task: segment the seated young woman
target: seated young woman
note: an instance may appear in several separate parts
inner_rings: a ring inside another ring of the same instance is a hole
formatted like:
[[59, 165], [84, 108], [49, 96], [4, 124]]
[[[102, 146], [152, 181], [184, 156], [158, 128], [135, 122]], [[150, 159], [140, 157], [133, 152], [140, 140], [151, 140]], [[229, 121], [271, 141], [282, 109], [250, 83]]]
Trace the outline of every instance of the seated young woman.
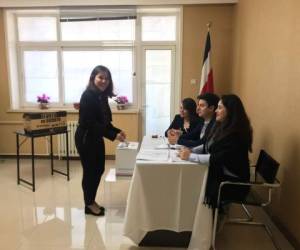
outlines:
[[[222, 95], [216, 110], [216, 123], [207, 139], [205, 144], [193, 149], [184, 148], [179, 153], [180, 158], [184, 160], [188, 160], [204, 164], [208, 164], [209, 166], [204, 203], [213, 208], [216, 208], [219, 187], [221, 182], [225, 181], [248, 182], [250, 178], [250, 171], [248, 153], [252, 151], [252, 128], [244, 107], [239, 97], [235, 95]], [[222, 192], [222, 201], [241, 200], [245, 198], [249, 190], [248, 186], [239, 188], [227, 186]]]
[[186, 98], [184, 99], [183, 99], [180, 105], [180, 112], [174, 118], [168, 129], [165, 132], [165, 136], [168, 137], [170, 143], [173, 144], [171, 142], [173, 138], [174, 140], [176, 135], [176, 141], [178, 137], [177, 135], [185, 134], [193, 130], [198, 124], [201, 120], [198, 116], [196, 111], [197, 107], [196, 102], [191, 98]]

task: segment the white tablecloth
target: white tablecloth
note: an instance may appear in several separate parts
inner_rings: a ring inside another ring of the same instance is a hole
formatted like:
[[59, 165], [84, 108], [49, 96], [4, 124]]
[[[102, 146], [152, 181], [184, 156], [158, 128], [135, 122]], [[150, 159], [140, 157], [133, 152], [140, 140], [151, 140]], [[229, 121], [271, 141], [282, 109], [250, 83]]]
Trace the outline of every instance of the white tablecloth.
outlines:
[[[189, 162], [172, 162], [171, 159], [175, 152], [174, 150], [164, 150], [169, 157], [168, 161], [159, 161], [161, 162], [137, 160], [128, 196], [124, 230], [124, 235], [131, 239], [137, 244], [142, 240], [148, 231], [163, 229], [179, 232], [184, 231], [193, 231], [189, 247], [192, 250], [208, 250], [211, 244], [212, 211], [202, 204], [204, 193], [207, 174], [207, 166], [203, 165], [199, 165]], [[153, 149], [158, 145], [163, 143], [163, 138], [153, 139], [144, 136], [140, 151], [145, 150]]]

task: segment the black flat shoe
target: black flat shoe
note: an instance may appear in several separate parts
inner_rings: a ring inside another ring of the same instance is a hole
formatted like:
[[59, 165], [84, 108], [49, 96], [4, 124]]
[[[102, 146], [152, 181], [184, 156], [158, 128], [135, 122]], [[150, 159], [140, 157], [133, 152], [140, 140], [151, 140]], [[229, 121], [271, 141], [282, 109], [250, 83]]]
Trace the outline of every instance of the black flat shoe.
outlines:
[[97, 213], [93, 212], [88, 206], [85, 206], [85, 214], [90, 214], [96, 216], [104, 216], [105, 215], [104, 210], [101, 210], [101, 208], [99, 213]]
[[94, 202], [94, 203], [101, 211], [105, 212], [105, 208], [104, 207], [99, 205], [98, 203]]

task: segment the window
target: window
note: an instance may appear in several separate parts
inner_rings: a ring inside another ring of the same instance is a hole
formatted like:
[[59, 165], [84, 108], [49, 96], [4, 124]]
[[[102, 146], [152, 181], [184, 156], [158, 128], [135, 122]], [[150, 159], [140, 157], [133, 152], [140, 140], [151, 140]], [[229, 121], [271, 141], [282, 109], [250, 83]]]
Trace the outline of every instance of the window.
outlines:
[[81, 41], [85, 40], [96, 41], [102, 40], [103, 41], [123, 41], [129, 40], [133, 41], [135, 37], [135, 19], [115, 20], [91, 20], [89, 19], [83, 19], [79, 21], [68, 19], [61, 19], [61, 32], [63, 41]]
[[123, 8], [99, 9], [73, 8], [75, 9], [47, 9], [43, 10], [31, 9], [6, 10], [5, 14], [6, 20], [6, 31], [9, 62], [10, 85], [12, 105], [13, 109], [36, 107], [36, 97], [44, 93], [51, 97], [51, 107], [72, 107], [72, 103], [78, 102], [82, 93], [87, 85], [91, 71], [97, 65], [104, 65], [108, 67], [112, 74], [114, 85], [114, 92], [119, 95], [126, 95], [132, 107], [137, 107], [143, 103], [142, 84], [144, 71], [142, 54], [144, 42], [148, 45], [154, 44], [158, 50], [157, 41], [163, 46], [168, 45], [176, 46], [178, 34], [178, 12], [172, 11], [154, 13], [155, 9], [150, 8], [142, 11], [138, 8], [130, 9]]
[[42, 16], [34, 17], [25, 17], [21, 16], [17, 18], [18, 33], [19, 41], [55, 41], [57, 40], [56, 19], [55, 17], [40, 17]]
[[58, 88], [59, 90], [58, 76], [57, 51], [24, 51], [23, 55], [24, 67], [24, 88], [25, 98], [26, 102], [36, 102], [36, 96], [42, 93], [47, 93], [47, 95], [51, 97], [51, 102], [59, 102]]
[[133, 100], [132, 91], [132, 78], [133, 74], [132, 59], [132, 50], [109, 50], [101, 51], [97, 50], [91, 51], [70, 51], [63, 51], [63, 73], [66, 92], [65, 93], [65, 101], [68, 103], [74, 102], [74, 100], [79, 100], [81, 94], [85, 88], [91, 72], [94, 66], [99, 64], [107, 66], [110, 70], [113, 77], [114, 87], [114, 91], [123, 95], [126, 95], [131, 102]]
[[176, 16], [145, 16], [143, 17], [142, 18], [142, 40], [145, 41], [175, 41], [176, 39]]

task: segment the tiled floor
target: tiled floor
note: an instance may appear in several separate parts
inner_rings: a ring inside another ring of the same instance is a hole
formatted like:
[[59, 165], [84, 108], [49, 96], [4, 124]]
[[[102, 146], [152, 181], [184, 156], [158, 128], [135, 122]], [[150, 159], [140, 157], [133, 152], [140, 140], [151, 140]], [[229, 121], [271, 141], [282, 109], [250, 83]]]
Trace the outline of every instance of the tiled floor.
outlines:
[[[50, 162], [46, 160], [36, 160], [36, 193], [32, 191], [23, 185], [17, 185], [16, 176], [16, 161], [12, 159], [0, 159], [0, 195], [1, 199], [0, 214], [0, 250], [65, 250], [69, 249], [108, 250], [136, 250], [140, 249], [149, 250], [153, 248], [138, 248], [128, 239], [122, 236], [126, 200], [130, 179], [124, 178], [104, 184], [104, 177], [101, 183], [97, 200], [108, 208], [105, 217], [85, 216], [83, 208], [81, 185], [81, 169], [79, 161], [71, 161], [71, 179], [68, 183], [65, 177], [57, 174], [51, 177], [50, 168]], [[218, 249], [242, 250], [253, 249], [269, 250], [274, 249], [272, 243], [262, 228], [250, 228], [243, 226], [225, 225], [224, 229], [217, 237]], [[21, 160], [22, 167], [21, 176], [30, 180], [31, 176], [30, 160]], [[275, 227], [275, 235], [283, 250], [293, 249]], [[113, 167], [114, 161], [107, 161], [107, 168], [106, 173]], [[65, 162], [55, 161], [55, 165], [65, 167]], [[265, 214], [253, 211], [259, 216], [268, 221]], [[235, 215], [240, 212], [236, 207], [230, 211]], [[167, 249], [171, 248], [154, 248], [156, 250]]]

